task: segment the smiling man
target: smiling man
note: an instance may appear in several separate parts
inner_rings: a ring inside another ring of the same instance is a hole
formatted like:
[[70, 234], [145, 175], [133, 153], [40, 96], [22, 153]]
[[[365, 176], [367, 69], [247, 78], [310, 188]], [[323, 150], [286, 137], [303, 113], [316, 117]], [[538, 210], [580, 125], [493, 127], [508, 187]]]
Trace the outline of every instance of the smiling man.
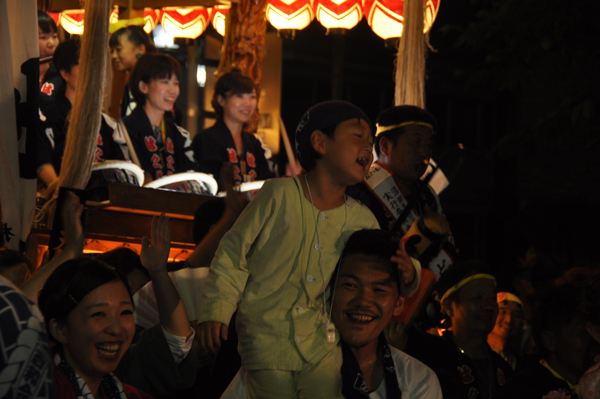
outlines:
[[406, 352], [420, 360], [435, 371], [439, 379], [445, 399], [486, 399], [495, 397], [508, 378], [512, 377], [513, 371], [510, 365], [487, 345], [487, 336], [493, 330], [498, 312], [495, 278], [490, 274], [486, 266], [478, 262], [459, 262], [443, 275], [438, 284], [438, 294], [443, 312], [451, 322], [451, 326], [442, 337], [411, 332], [406, 345]]
[[[426, 171], [432, 155], [432, 147], [436, 130], [436, 120], [430, 113], [416, 106], [404, 105], [392, 107], [384, 111], [378, 116], [375, 143], [375, 149], [378, 159], [371, 167], [363, 182], [352, 189], [350, 195], [355, 196], [371, 209], [383, 230], [395, 231], [405, 234], [418, 217], [429, 211], [443, 214], [439, 199], [431, 187], [420, 180]], [[455, 252], [452, 236], [442, 248], [434, 245], [419, 258], [423, 266], [434, 272], [437, 278], [452, 265]]]
[[391, 233], [380, 230], [361, 230], [354, 233], [346, 244], [334, 285], [334, 296], [331, 309], [332, 318], [340, 335], [343, 362], [341, 367], [342, 379], [342, 392], [345, 398], [368, 398], [372, 399], [385, 398], [442, 398], [439, 383], [433, 371], [416, 359], [387, 344], [383, 331], [393, 316], [402, 312], [403, 300], [398, 290], [399, 280], [397, 265], [390, 260], [398, 247], [398, 240]]
[[[335, 349], [332, 366], [340, 370], [339, 378], [328, 380], [348, 399], [442, 399], [442, 393], [437, 377], [433, 371], [418, 360], [387, 344], [383, 331], [393, 316], [402, 312], [403, 300], [398, 288], [401, 284], [397, 264], [391, 261], [398, 247], [398, 239], [390, 232], [366, 229], [357, 231], [349, 237], [330, 284], [333, 297], [330, 310], [340, 341]], [[245, 399], [249, 397], [246, 391], [246, 373], [242, 368], [223, 395], [221, 399]]]

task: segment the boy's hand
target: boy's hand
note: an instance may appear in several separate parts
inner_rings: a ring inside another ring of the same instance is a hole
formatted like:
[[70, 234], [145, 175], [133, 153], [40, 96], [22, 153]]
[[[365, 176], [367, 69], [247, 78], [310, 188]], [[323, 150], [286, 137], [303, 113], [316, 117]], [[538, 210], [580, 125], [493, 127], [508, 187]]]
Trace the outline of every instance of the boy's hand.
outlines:
[[397, 264], [399, 272], [401, 276], [402, 281], [405, 286], [409, 286], [413, 281], [415, 277], [415, 269], [411, 258], [408, 254], [405, 247], [406, 243], [405, 240], [400, 240], [399, 247], [396, 251], [396, 256], [391, 256], [391, 261]]
[[142, 239], [142, 248], [140, 256], [142, 265], [150, 272], [166, 271], [166, 267], [170, 250], [171, 226], [170, 227], [169, 217], [164, 214], [166, 213], [161, 213], [160, 217], [154, 216], [152, 221], [151, 238], [150, 243], [148, 237], [144, 236]]
[[202, 348], [206, 352], [216, 353], [221, 345], [221, 338], [227, 341], [228, 331], [228, 326], [217, 321], [208, 321], [199, 324], [197, 328], [198, 340]]

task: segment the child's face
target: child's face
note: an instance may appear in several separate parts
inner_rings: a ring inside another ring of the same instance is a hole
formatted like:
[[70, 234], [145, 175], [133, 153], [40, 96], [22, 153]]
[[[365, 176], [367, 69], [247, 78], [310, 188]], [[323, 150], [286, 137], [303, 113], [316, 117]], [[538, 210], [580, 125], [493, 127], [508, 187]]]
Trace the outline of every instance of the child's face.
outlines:
[[141, 45], [137, 46], [127, 38], [127, 34], [122, 34], [119, 38], [119, 44], [116, 46], [111, 48], [111, 58], [116, 69], [120, 71], [127, 71], [132, 69], [137, 61], [139, 55], [143, 55], [145, 52], [145, 46]]
[[370, 167], [373, 160], [372, 150], [373, 148], [373, 138], [370, 127], [366, 121], [361, 119], [352, 119], [340, 123], [334, 131], [333, 138], [323, 135], [325, 140], [326, 150], [322, 157], [327, 169], [331, 171], [339, 184], [349, 186], [362, 182]]
[[146, 105], [160, 111], [165, 112], [172, 110], [175, 102], [178, 97], [180, 92], [179, 81], [176, 75], [172, 74], [170, 78], [155, 79], [151, 80], [149, 84], [145, 84], [144, 82], [140, 82], [140, 91], [146, 95]]

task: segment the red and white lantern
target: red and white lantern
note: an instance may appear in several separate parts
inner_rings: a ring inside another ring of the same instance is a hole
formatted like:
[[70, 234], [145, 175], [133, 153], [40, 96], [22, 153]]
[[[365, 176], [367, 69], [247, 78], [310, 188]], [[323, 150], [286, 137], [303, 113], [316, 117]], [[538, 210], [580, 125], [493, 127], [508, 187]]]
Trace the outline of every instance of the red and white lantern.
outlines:
[[201, 35], [204, 32], [208, 25], [209, 15], [208, 9], [201, 7], [189, 7], [185, 8], [165, 7], [161, 18], [161, 23], [166, 32], [170, 34], [174, 37], [178, 37], [194, 39]]
[[71, 34], [82, 35], [84, 30], [84, 9], [78, 10], [65, 10], [59, 14], [59, 23], [67, 32]]
[[225, 36], [225, 32], [226, 14], [230, 11], [230, 6], [220, 5], [216, 5], [210, 9], [210, 19], [212, 24], [214, 28], [221, 36]]
[[269, 0], [266, 7], [266, 19], [277, 29], [291, 29], [300, 30], [305, 28], [311, 23], [315, 16], [310, 0]]
[[325, 27], [329, 29], [339, 28], [350, 29], [357, 25], [363, 17], [362, 5], [360, 0], [314, 0], [315, 14], [318, 21]]
[[[368, 23], [376, 34], [385, 39], [396, 37], [400, 37], [402, 34], [404, 19], [404, 0], [363, 0], [363, 9]], [[431, 27], [437, 15], [440, 0], [424, 0], [425, 10], [424, 32], [427, 32]]]

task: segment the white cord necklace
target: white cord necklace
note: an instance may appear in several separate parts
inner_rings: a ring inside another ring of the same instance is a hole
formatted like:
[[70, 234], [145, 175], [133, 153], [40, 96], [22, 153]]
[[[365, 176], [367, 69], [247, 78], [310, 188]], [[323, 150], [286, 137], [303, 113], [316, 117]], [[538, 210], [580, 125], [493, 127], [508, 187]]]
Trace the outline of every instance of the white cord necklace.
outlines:
[[[315, 228], [317, 239], [317, 246], [319, 253], [319, 262], [322, 278], [322, 290], [325, 295], [325, 286], [326, 282], [322, 256], [322, 249], [320, 241], [320, 237], [318, 227], [318, 219], [315, 212], [315, 207], [306, 174], [305, 173], [304, 178], [309, 195], [313, 217], [315, 221]], [[336, 340], [335, 326], [331, 320], [331, 309], [328, 313], [327, 308], [326, 298], [324, 298], [323, 311], [328, 322], [323, 325], [323, 331], [326, 337], [326, 343], [333, 344]], [[342, 229], [342, 235], [344, 234], [347, 222], [347, 202], [345, 194], [344, 197], [345, 220]], [[334, 285], [332, 296], [332, 299], [335, 292], [335, 283]], [[331, 306], [333, 306], [333, 302]]]

